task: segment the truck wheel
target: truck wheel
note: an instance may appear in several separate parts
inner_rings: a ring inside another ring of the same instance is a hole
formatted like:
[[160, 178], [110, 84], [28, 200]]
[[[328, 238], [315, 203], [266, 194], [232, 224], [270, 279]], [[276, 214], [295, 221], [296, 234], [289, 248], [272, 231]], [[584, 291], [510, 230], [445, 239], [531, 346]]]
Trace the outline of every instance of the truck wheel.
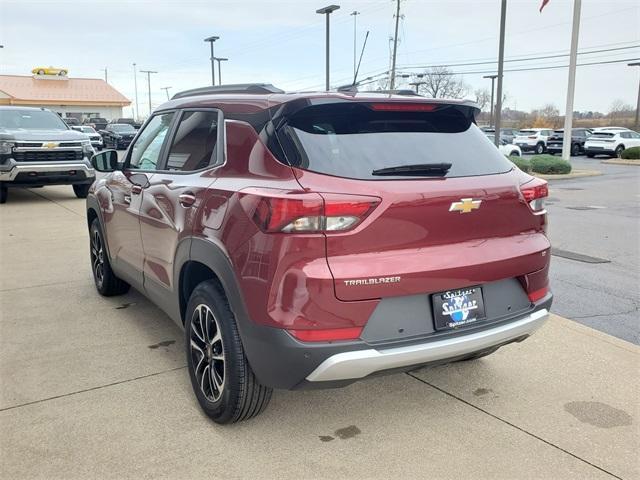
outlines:
[[72, 186], [75, 194], [77, 198], [86, 198], [88, 194], [90, 186], [92, 185], [88, 184], [77, 184]]
[[6, 185], [2, 184], [0, 184], [0, 204], [2, 204], [6, 203], [8, 196], [8, 188]]
[[537, 144], [535, 148], [535, 153], [539, 155], [544, 153], [545, 149], [545, 147], [544, 143], [541, 142]]
[[117, 277], [112, 271], [107, 253], [103, 235], [97, 218], [93, 220], [90, 229], [90, 254], [92, 271], [96, 288], [101, 295], [106, 296], [114, 296], [126, 293], [129, 289], [130, 285]]
[[190, 297], [185, 314], [185, 343], [189, 375], [195, 395], [203, 411], [215, 422], [221, 424], [233, 423], [251, 418], [262, 412], [269, 403], [273, 389], [262, 385], [258, 382], [245, 356], [242, 343], [233, 314], [225, 296], [213, 281], [206, 281], [197, 286]]

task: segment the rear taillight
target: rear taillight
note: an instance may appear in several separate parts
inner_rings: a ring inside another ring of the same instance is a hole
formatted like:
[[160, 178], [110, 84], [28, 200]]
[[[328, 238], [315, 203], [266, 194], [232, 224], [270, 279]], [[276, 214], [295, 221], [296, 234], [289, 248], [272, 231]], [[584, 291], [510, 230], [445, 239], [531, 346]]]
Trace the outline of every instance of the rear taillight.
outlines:
[[545, 213], [544, 200], [548, 195], [548, 185], [546, 181], [536, 178], [536, 179], [526, 184], [526, 186], [521, 186], [520, 190], [526, 202], [527, 202], [533, 213], [538, 214]]
[[251, 188], [240, 191], [240, 202], [247, 213], [261, 230], [268, 233], [310, 233], [346, 231], [352, 229], [371, 213], [380, 200], [376, 197], [361, 196], [355, 195], [305, 193], [266, 189]]
[[354, 340], [359, 338], [363, 328], [361, 327], [350, 327], [346, 328], [330, 329], [306, 330], [287, 330], [294, 338], [304, 342], [318, 342], [337, 341]]
[[549, 290], [549, 286], [546, 286], [542, 288], [529, 293], [528, 292], [528, 297], [531, 302], [536, 302], [546, 296]]

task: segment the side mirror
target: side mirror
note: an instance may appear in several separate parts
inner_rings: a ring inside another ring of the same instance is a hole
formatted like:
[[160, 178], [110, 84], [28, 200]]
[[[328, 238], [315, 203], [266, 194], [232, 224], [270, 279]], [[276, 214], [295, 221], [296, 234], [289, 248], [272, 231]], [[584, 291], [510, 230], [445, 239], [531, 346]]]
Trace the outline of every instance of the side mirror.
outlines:
[[95, 155], [91, 158], [91, 163], [94, 169], [100, 172], [112, 172], [118, 170], [118, 156], [117, 151], [113, 150], [106, 150], [102, 152]]

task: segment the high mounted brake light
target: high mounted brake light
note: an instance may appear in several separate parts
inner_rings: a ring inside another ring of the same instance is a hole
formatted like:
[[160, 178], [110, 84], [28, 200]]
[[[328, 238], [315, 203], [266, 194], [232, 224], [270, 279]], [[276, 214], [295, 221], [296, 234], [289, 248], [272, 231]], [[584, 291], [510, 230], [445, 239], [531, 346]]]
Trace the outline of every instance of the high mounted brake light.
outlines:
[[525, 200], [534, 214], [540, 215], [546, 212], [544, 205], [544, 200], [548, 195], [548, 184], [545, 180], [536, 179], [524, 185], [524, 187], [519, 188]]
[[405, 103], [389, 102], [387, 103], [376, 103], [370, 104], [370, 109], [377, 111], [403, 111], [426, 112], [431, 112], [437, 109], [440, 106], [436, 104], [418, 103]]
[[247, 213], [261, 230], [267, 233], [305, 233], [338, 232], [347, 231], [354, 228], [373, 210], [380, 200], [376, 197], [341, 194], [327, 194], [292, 192], [269, 189], [250, 188], [240, 192], [240, 202]]

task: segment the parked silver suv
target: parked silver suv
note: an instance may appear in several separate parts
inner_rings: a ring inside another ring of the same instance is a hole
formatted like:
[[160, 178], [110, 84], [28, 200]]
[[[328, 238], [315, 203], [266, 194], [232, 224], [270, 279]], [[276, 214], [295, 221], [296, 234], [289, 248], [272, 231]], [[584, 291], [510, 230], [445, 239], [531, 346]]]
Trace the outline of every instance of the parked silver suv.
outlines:
[[0, 204], [7, 201], [8, 187], [35, 187], [54, 184], [71, 184], [77, 197], [85, 198], [96, 174], [90, 163], [90, 159], [94, 152], [90, 139], [84, 134], [71, 129], [67, 125], [56, 113], [43, 108], [4, 106], [0, 108]]

